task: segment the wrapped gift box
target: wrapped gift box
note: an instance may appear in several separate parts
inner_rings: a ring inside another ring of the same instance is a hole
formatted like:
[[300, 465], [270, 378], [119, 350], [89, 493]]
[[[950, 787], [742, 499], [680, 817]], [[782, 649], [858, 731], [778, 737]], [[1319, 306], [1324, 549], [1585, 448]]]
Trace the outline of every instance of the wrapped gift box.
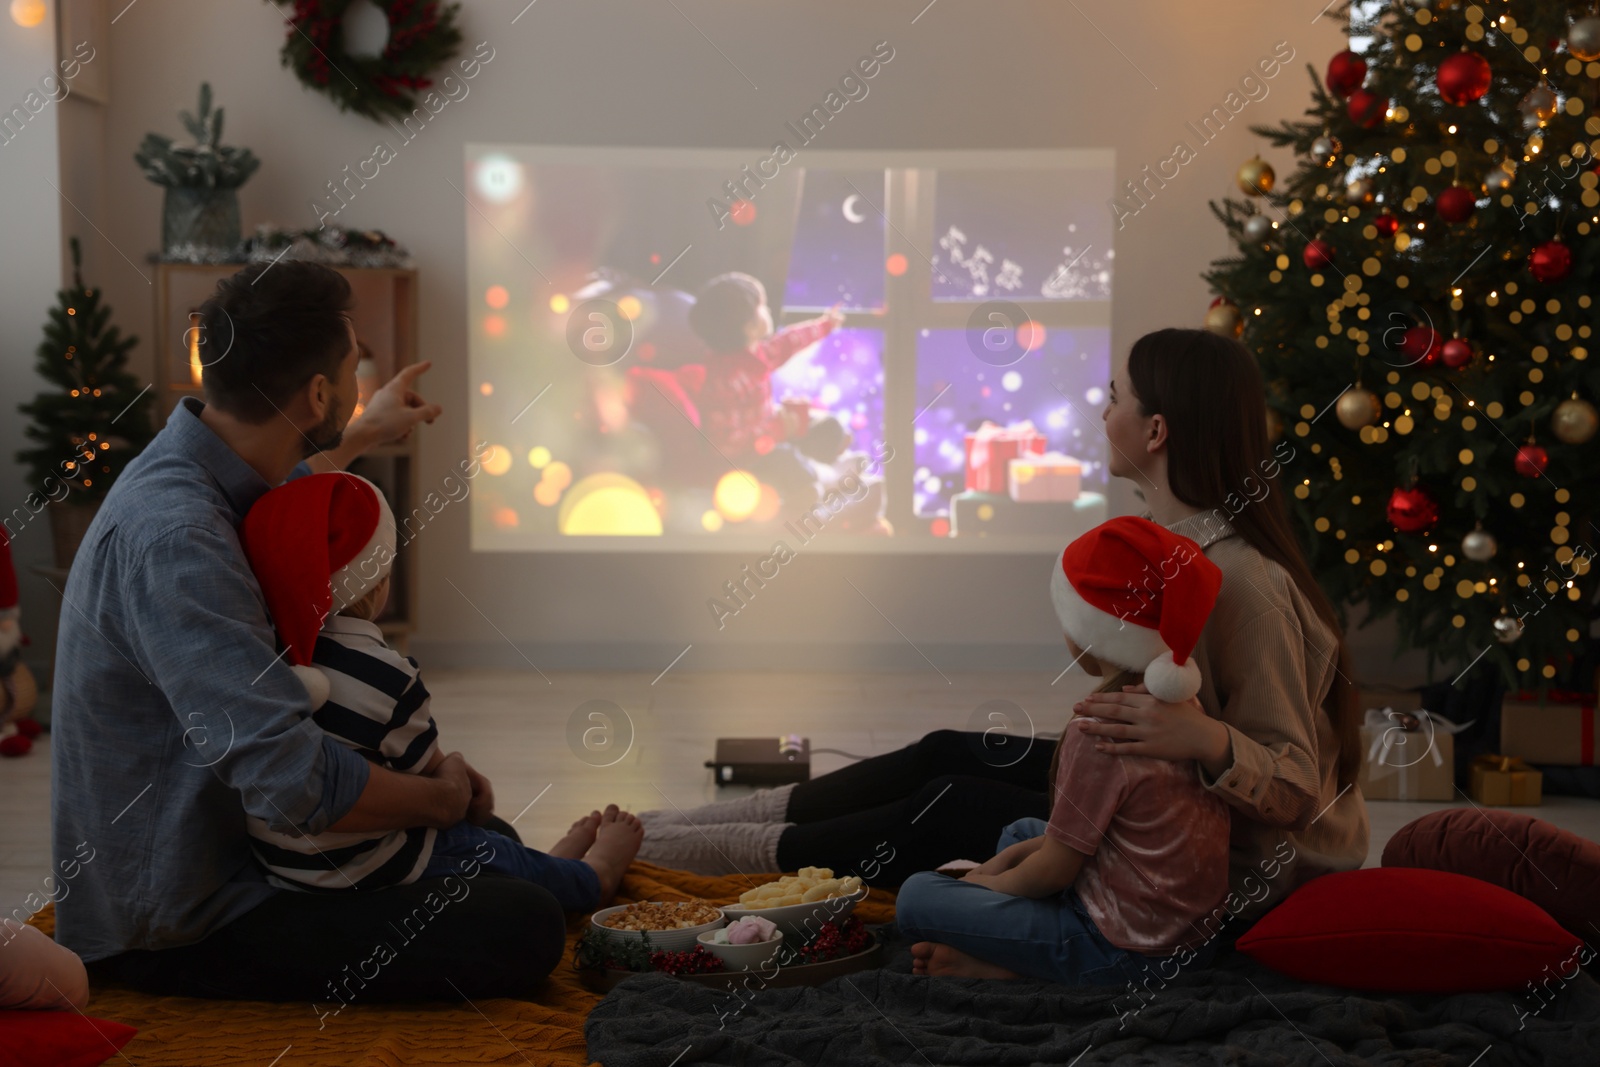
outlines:
[[[1401, 720], [1402, 713], [1386, 708], [1369, 710], [1361, 734], [1365, 754], [1359, 774], [1358, 785], [1367, 800], [1401, 800], [1448, 801], [1455, 797], [1453, 725], [1419, 710], [1411, 714], [1414, 718]], [[1403, 722], [1417, 722], [1417, 729], [1403, 729]]]
[[1526, 692], [1507, 698], [1501, 713], [1500, 753], [1525, 760], [1530, 763], [1564, 766], [1593, 766], [1600, 762], [1600, 746], [1596, 736], [1595, 695], [1551, 690], [1542, 704], [1535, 702], [1534, 694]]
[[1083, 466], [1079, 460], [1061, 453], [1046, 452], [1038, 454], [1029, 453], [1010, 460], [1007, 465], [1009, 497], [1016, 502], [1071, 502], [1079, 496]]
[[965, 492], [952, 495], [950, 509], [950, 536], [964, 538], [995, 536], [1041, 535], [1060, 535], [1063, 547], [1071, 539], [1072, 531], [1082, 531], [1086, 520], [1091, 526], [1105, 520], [1106, 501], [1102, 494], [1090, 492], [1080, 493], [1075, 500], [1066, 502], [1039, 502], [1019, 503], [1006, 494]]
[[1007, 494], [1008, 462], [1025, 453], [1044, 454], [1047, 440], [1028, 420], [1005, 427], [1001, 427], [991, 422], [984, 422], [977, 431], [965, 435], [966, 466], [965, 487], [966, 491], [993, 494]]
[[1470, 769], [1469, 793], [1476, 802], [1490, 806], [1539, 805], [1542, 801], [1542, 775], [1523, 760], [1512, 756], [1484, 755], [1473, 760]]

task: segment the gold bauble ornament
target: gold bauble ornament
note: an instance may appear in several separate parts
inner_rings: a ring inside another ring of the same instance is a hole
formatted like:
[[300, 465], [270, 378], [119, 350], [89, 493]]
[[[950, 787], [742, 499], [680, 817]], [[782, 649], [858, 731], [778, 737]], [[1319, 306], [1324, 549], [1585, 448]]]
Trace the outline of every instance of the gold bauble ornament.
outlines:
[[1573, 445], [1584, 444], [1593, 438], [1600, 427], [1600, 414], [1590, 402], [1575, 396], [1558, 405], [1551, 417], [1551, 429], [1555, 436], [1565, 444]]
[[1354, 204], [1363, 204], [1370, 203], [1374, 197], [1374, 185], [1371, 179], [1366, 177], [1360, 177], [1352, 180], [1346, 185], [1345, 194], [1348, 201]]
[[1356, 385], [1343, 393], [1336, 402], [1336, 415], [1340, 423], [1348, 429], [1355, 430], [1376, 424], [1381, 416], [1381, 405], [1378, 397], [1374, 393]]
[[1254, 157], [1240, 166], [1236, 175], [1238, 186], [1246, 195], [1259, 196], [1271, 191], [1275, 181], [1275, 172], [1270, 165], [1258, 157]]
[[1210, 307], [1205, 316], [1203, 325], [1206, 330], [1228, 337], [1237, 338], [1241, 336], [1244, 328], [1244, 317], [1237, 305], [1227, 301], [1223, 301]]

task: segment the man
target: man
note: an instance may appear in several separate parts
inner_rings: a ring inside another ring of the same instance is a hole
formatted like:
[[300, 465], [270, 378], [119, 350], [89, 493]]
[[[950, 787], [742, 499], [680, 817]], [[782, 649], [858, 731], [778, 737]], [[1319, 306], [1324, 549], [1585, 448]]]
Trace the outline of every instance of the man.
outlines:
[[322, 264], [286, 261], [251, 265], [222, 281], [200, 311], [209, 358], [203, 372], [204, 403], [188, 397], [112, 488], [82, 543], [66, 586], [57, 653], [52, 792], [58, 939], [88, 961], [92, 974], [161, 994], [323, 1002], [526, 995], [561, 959], [564, 913], [548, 890], [466, 865], [460, 875], [367, 893], [297, 893], [272, 886], [251, 859], [245, 817], [258, 816], [279, 832], [373, 831], [491, 821], [490, 784], [453, 752], [429, 776], [388, 771], [327, 737], [309, 716], [309, 694], [279, 656], [260, 590], [234, 531], [256, 498], [297, 472], [340, 469], [368, 447], [402, 438], [441, 412], [412, 391], [427, 362], [401, 370], [355, 421], [357, 342], [348, 314], [354, 303], [346, 278]]

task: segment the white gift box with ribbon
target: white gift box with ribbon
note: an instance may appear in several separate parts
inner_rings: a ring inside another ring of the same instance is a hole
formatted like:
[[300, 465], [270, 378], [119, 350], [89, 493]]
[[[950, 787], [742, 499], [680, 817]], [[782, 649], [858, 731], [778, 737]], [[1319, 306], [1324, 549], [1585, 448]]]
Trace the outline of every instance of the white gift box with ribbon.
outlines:
[[1458, 724], [1428, 711], [1401, 712], [1385, 707], [1367, 709], [1361, 732], [1365, 753], [1359, 779], [1360, 788], [1367, 799], [1447, 801], [1455, 797], [1453, 735], [1472, 723]]

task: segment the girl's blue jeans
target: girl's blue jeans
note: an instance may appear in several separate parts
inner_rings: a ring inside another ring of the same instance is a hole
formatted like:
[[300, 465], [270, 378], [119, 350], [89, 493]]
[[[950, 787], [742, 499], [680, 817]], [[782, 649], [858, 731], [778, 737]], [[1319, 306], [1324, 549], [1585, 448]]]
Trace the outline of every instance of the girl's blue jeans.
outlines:
[[[1211, 942], [1193, 954], [1156, 958], [1125, 950], [1109, 943], [1095, 926], [1078, 894], [1070, 887], [1055, 897], [1034, 899], [1003, 894], [974, 883], [931, 872], [919, 872], [904, 882], [896, 901], [896, 921], [902, 932], [913, 940], [944, 943], [972, 956], [1024, 976], [1067, 984], [1112, 986], [1139, 981], [1146, 970], [1172, 969], [1172, 961], [1183, 958], [1189, 966], [1204, 965], [1214, 952]], [[1045, 820], [1031, 818], [1014, 821], [1001, 832], [996, 851], [1044, 834]]]

